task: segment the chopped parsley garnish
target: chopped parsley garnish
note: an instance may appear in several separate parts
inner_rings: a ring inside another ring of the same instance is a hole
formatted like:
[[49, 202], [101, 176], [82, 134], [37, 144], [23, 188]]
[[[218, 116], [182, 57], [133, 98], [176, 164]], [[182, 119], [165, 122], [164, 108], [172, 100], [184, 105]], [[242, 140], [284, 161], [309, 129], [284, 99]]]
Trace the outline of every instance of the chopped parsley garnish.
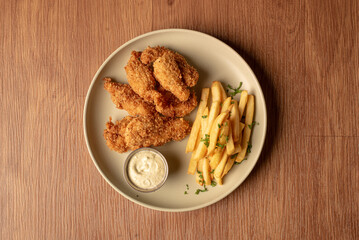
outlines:
[[188, 194], [187, 190], [186, 192], [185, 190], [184, 194]]
[[254, 125], [258, 125], [260, 124], [255, 121], [253, 121], [252, 124], [248, 125], [249, 128], [252, 129]]
[[214, 181], [211, 181], [211, 186], [214, 187], [218, 184]]
[[218, 124], [218, 128], [221, 128], [221, 126], [222, 125]]
[[214, 168], [210, 173], [211, 174], [213, 174], [215, 170]]
[[243, 83], [241, 81], [239, 85], [237, 88], [233, 88], [232, 86], [228, 84], [227, 87], [233, 92], [230, 92], [227, 90], [231, 97], [232, 95], [232, 97], [235, 96], [237, 94], [242, 92], [242, 90], [240, 90], [241, 87]]
[[232, 155], [231, 158], [232, 159], [236, 158], [238, 154], [237, 152], [236, 154]]
[[225, 144], [224, 144], [216, 143], [216, 146], [221, 147], [222, 149], [227, 145]]
[[203, 119], [207, 118], [207, 115], [203, 115], [202, 117]]
[[224, 126], [227, 126], [228, 124], [228, 122], [225, 122]]
[[208, 191], [208, 190], [204, 184], [204, 189], [197, 189], [195, 193], [197, 196], [200, 192], [204, 192]]
[[210, 135], [206, 134], [205, 133], [205, 138], [203, 139], [202, 137], [200, 141], [204, 143], [207, 147], [209, 146], [209, 142], [210, 138], [209, 140]]
[[228, 144], [229, 138], [229, 136], [226, 136], [226, 141]]
[[251, 153], [252, 144], [250, 142], [246, 142], [248, 143], [247, 152], [247, 153]]
[[189, 186], [190, 185], [186, 184], [186, 189], [189, 190]]

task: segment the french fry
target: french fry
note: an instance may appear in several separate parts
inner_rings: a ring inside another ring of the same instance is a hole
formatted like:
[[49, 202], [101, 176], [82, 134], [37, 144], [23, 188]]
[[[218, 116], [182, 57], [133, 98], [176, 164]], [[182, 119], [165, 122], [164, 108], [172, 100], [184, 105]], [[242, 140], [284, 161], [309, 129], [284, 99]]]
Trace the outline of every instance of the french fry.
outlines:
[[248, 145], [249, 139], [250, 141], [251, 130], [249, 127], [249, 125], [251, 125], [253, 121], [254, 109], [254, 96], [252, 95], [248, 95], [248, 100], [246, 109], [245, 126], [243, 133], [241, 144], [242, 149], [240, 153], [238, 155], [236, 159], [237, 162], [239, 162], [243, 161], [247, 151]]
[[227, 112], [222, 113], [217, 117], [212, 126], [212, 128], [210, 132], [210, 139], [207, 154], [208, 155], [212, 153], [216, 146], [218, 135], [219, 137], [220, 128], [222, 124], [227, 118], [229, 114], [229, 111], [225, 111]]
[[229, 97], [222, 103], [221, 113], [225, 112], [225, 111], [229, 110], [229, 108], [232, 103], [232, 99], [233, 98]]
[[200, 129], [200, 122], [202, 115], [202, 113], [207, 106], [207, 104], [209, 96], [209, 88], [203, 88], [202, 91], [201, 95], [201, 99], [197, 112], [196, 118], [193, 124], [189, 138], [186, 148], [186, 153], [191, 152], [194, 150], [195, 145], [198, 135], [198, 133]]
[[222, 102], [222, 89], [221, 91], [222, 86], [220, 82], [219, 81], [215, 81], [213, 82], [212, 83], [211, 88], [212, 98], [212, 102]]
[[207, 106], [203, 112], [201, 119], [201, 126], [202, 132], [201, 130], [201, 135], [204, 135], [208, 124], [208, 113], [209, 111]]
[[226, 144], [226, 150], [228, 155], [232, 155], [235, 149], [232, 133], [232, 126], [230, 123], [229, 126], [228, 140]]
[[221, 95], [222, 100], [220, 101], [224, 102], [226, 100], [227, 96], [227, 94], [223, 87], [221, 83], [219, 81], [220, 85]]
[[203, 159], [200, 159], [197, 164], [196, 178], [196, 182], [200, 185], [202, 186], [203, 184]]
[[234, 163], [236, 157], [234, 156], [229, 156], [226, 164], [223, 171], [221, 178], [223, 178], [229, 171], [232, 167]]
[[198, 146], [200, 142], [200, 131], [196, 134], [198, 134], [198, 136], [196, 140], [194, 151], [191, 156], [190, 162], [189, 164], [187, 173], [192, 175], [196, 173], [195, 172], [197, 167], [197, 160], [194, 159], [195, 153], [197, 150]]
[[242, 133], [245, 126], [245, 124], [241, 122], [239, 124], [240, 133], [239, 138], [237, 142], [240, 144], [241, 144], [242, 137], [243, 133]]
[[204, 184], [209, 185], [211, 184], [211, 179], [210, 172], [209, 161], [208, 157], [205, 157], [203, 160], [203, 180]]
[[248, 92], [245, 90], [244, 89], [241, 93], [239, 104], [239, 119], [241, 120], [242, 117], [247, 103], [248, 96]]
[[238, 143], [235, 143], [234, 147], [234, 151], [231, 153], [232, 155], [237, 153], [241, 152], [242, 148], [241, 146], [241, 142], [236, 142]]
[[[194, 159], [198, 161], [199, 159], [204, 157], [205, 156], [207, 151], [207, 146], [205, 145], [209, 143], [209, 136], [211, 129], [213, 123], [218, 115], [218, 114], [220, 110], [220, 102], [213, 102], [210, 109], [208, 116], [208, 122], [206, 130], [204, 134], [202, 134], [202, 141], [199, 142], [198, 148], [195, 153]], [[208, 138], [208, 142], [207, 140]]]
[[228, 159], [228, 155], [225, 150], [220, 162], [216, 168], [214, 172], [214, 177], [216, 180], [218, 184], [222, 185], [222, 175], [223, 171]]
[[230, 119], [232, 130], [233, 137], [233, 141], [236, 142], [239, 140], [240, 132], [240, 114], [238, 104], [239, 103], [235, 100], [233, 100], [234, 103], [232, 109], [231, 107], [230, 115]]
[[210, 158], [210, 164], [209, 162], [211, 169], [215, 169], [218, 165], [222, 157], [224, 150], [225, 149], [216, 149], [214, 153]]

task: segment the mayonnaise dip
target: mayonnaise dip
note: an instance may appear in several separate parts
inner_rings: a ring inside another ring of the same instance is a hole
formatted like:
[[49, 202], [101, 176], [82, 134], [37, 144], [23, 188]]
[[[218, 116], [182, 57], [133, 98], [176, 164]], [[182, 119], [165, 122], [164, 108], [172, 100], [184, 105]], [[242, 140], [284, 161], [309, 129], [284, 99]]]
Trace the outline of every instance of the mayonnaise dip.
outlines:
[[166, 167], [164, 161], [161, 156], [157, 153], [153, 151], [149, 150], [143, 150], [135, 153], [129, 160], [127, 171], [128, 171], [128, 178], [133, 184], [139, 188], [147, 190], [152, 189], [159, 185], [163, 181], [166, 176]]

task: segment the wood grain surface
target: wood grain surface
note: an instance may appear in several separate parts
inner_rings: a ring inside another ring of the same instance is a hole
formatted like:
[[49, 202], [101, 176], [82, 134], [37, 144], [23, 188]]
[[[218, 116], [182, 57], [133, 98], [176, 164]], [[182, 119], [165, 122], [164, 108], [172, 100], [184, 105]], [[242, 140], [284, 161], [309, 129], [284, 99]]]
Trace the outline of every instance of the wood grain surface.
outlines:
[[[111, 0], [97, 1], [61, 1], [29, 0], [9, 1], [1, 0], [0, 5], [0, 104], [1, 108], [0, 123], [0, 239], [359, 239], [359, 12], [359, 4], [357, 0], [338, 1], [287, 1], [271, 0], [249, 1], [180, 1], [176, 0], [150, 1]], [[268, 129], [266, 142], [261, 156], [254, 170], [242, 185], [222, 201], [200, 210], [182, 213], [168, 213], [151, 210], [128, 201], [108, 185], [98, 172], [88, 154], [83, 134], [82, 117], [85, 97], [92, 78], [103, 61], [118, 47], [134, 37], [147, 32], [166, 28], [183, 28], [196, 30], [213, 35], [233, 47], [250, 65], [260, 82], [267, 102], [268, 114]]]

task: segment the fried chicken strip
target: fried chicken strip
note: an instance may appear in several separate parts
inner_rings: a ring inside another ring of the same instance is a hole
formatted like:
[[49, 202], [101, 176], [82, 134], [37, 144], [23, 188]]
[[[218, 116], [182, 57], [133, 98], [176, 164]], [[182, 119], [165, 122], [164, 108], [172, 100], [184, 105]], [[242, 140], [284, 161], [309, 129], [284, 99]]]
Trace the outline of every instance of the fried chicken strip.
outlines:
[[103, 135], [107, 145], [110, 149], [121, 153], [129, 150], [125, 142], [124, 136], [126, 129], [127, 126], [134, 117], [128, 116], [119, 121], [116, 121], [116, 124], [112, 123], [112, 121], [111, 116], [106, 124], [106, 128]]
[[185, 83], [188, 87], [192, 87], [196, 85], [198, 81], [199, 77], [198, 71], [192, 66], [188, 64], [188, 63], [184, 57], [180, 54], [176, 52], [174, 52], [164, 47], [152, 47], [148, 46], [142, 53], [141, 55], [141, 59], [142, 63], [147, 64], [153, 63], [154, 62], [165, 53], [170, 51], [174, 53], [175, 55], [175, 59], [177, 63]]
[[166, 52], [153, 63], [154, 75], [156, 79], [161, 85], [165, 89], [169, 91], [175, 95], [180, 101], [185, 101], [189, 99], [190, 91], [187, 87], [183, 82], [181, 73], [177, 64], [175, 60], [174, 55], [171, 51]]
[[181, 101], [171, 93], [172, 92], [167, 91], [161, 87], [157, 90], [161, 93], [161, 97], [157, 97], [154, 99], [155, 105], [156, 110], [163, 115], [169, 117], [183, 117], [193, 111], [196, 107], [198, 103], [197, 98], [195, 94], [195, 92], [191, 92], [190, 96], [188, 100], [183, 102]]
[[104, 84], [104, 88], [110, 93], [112, 102], [116, 105], [116, 108], [126, 110], [130, 115], [135, 116], [141, 115], [142, 116], [149, 115], [153, 115], [156, 111], [154, 105], [143, 100], [140, 96], [136, 94], [128, 84], [123, 84], [115, 82], [110, 78], [104, 78], [105, 83]]
[[134, 92], [135, 92], [147, 102], [153, 102], [153, 97], [157, 95], [156, 86], [156, 81], [151, 71], [150, 67], [142, 63], [139, 59], [141, 53], [133, 51], [129, 60], [126, 66], [125, 65], [125, 70], [127, 75], [127, 79], [130, 85]]
[[172, 140], [179, 141], [186, 137], [189, 133], [191, 128], [189, 123], [182, 118], [169, 118], [160, 116], [158, 113], [152, 116], [126, 117], [120, 121], [116, 121], [115, 125], [111, 121], [107, 122], [104, 132], [104, 137], [109, 148], [118, 152], [121, 153], [125, 152], [129, 150], [134, 150], [143, 147], [156, 146], [160, 146]]

